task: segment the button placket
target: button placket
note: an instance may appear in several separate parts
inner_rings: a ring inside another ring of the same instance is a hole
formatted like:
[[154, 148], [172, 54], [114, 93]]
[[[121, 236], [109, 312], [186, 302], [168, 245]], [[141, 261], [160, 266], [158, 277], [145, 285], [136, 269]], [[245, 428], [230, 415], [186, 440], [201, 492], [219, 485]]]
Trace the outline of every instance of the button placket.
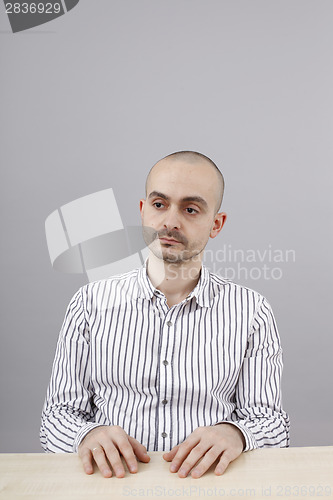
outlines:
[[172, 319], [176, 311], [169, 309], [161, 326], [162, 328], [162, 336], [160, 356], [160, 390], [158, 408], [159, 406], [159, 423], [160, 435], [163, 439], [160, 450], [168, 448], [169, 444], [167, 438], [171, 438], [171, 424], [170, 401], [172, 386], [172, 379], [173, 375], [172, 370], [172, 354], [174, 350], [175, 334], [175, 321]]

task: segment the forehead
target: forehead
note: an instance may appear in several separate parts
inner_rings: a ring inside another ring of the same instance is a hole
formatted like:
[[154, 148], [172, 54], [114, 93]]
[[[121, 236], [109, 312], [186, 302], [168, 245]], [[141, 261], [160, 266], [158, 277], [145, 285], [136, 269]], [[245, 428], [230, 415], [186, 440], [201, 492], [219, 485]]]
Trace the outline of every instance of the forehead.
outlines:
[[209, 202], [215, 199], [215, 194], [217, 182], [217, 175], [212, 166], [205, 162], [189, 163], [177, 160], [162, 160], [153, 167], [147, 181], [147, 195], [154, 190], [162, 192], [173, 198], [181, 198], [193, 195], [201, 196]]

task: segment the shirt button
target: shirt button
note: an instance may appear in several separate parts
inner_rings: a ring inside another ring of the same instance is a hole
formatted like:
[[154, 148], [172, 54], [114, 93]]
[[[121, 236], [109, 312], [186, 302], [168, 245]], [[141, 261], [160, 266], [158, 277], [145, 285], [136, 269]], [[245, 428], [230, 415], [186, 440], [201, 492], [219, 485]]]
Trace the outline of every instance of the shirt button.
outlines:
[[160, 435], [164, 438], [168, 437], [167, 436], [167, 433], [164, 432]]
[[168, 327], [171, 327], [172, 326], [172, 322], [170, 321], [168, 321], [167, 324]]
[[164, 399], [163, 401], [162, 399], [162, 404], [165, 405], [168, 403], [168, 400]]
[[164, 360], [163, 363], [166, 367], [168, 365], [168, 361], [166, 360]]

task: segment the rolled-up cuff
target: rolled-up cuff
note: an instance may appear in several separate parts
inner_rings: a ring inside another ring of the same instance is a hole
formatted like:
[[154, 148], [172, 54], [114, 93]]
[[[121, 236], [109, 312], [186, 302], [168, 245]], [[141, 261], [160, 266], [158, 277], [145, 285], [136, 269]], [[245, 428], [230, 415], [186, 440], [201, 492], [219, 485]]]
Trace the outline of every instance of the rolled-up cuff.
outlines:
[[82, 426], [78, 432], [75, 438], [73, 446], [73, 453], [77, 453], [78, 452], [78, 448], [81, 442], [88, 433], [93, 429], [100, 426], [103, 426], [103, 424], [88, 422], [88, 423]]

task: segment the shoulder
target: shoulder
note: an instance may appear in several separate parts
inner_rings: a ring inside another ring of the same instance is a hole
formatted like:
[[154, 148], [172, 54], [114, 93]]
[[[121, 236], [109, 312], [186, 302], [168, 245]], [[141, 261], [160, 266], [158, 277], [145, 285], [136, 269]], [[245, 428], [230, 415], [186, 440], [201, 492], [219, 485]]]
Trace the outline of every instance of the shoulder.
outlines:
[[132, 294], [137, 283], [138, 274], [140, 267], [128, 272], [111, 276], [107, 278], [90, 282], [79, 288], [75, 295], [80, 295], [84, 305], [88, 309], [90, 304], [101, 305], [105, 301], [109, 302], [117, 299], [120, 299]]
[[210, 272], [210, 281], [213, 292], [213, 303], [221, 310], [225, 313], [235, 317], [245, 317], [251, 331], [260, 326], [269, 323], [274, 325], [274, 331], [277, 331], [273, 312], [270, 304], [264, 295], [248, 287], [236, 283], [230, 280], [217, 275]]
[[223, 295], [230, 297], [234, 297], [234, 300], [243, 300], [249, 303], [250, 301], [253, 305], [256, 309], [260, 304], [265, 303], [269, 305], [266, 297], [259, 292], [251, 288], [237, 283], [231, 280], [218, 275], [210, 271], [209, 272], [211, 285], [214, 297]]
[[111, 276], [107, 278], [90, 282], [82, 287], [83, 289], [92, 290], [99, 287], [117, 286], [121, 286], [134, 281], [137, 279], [139, 267], [128, 272], [115, 275]]

